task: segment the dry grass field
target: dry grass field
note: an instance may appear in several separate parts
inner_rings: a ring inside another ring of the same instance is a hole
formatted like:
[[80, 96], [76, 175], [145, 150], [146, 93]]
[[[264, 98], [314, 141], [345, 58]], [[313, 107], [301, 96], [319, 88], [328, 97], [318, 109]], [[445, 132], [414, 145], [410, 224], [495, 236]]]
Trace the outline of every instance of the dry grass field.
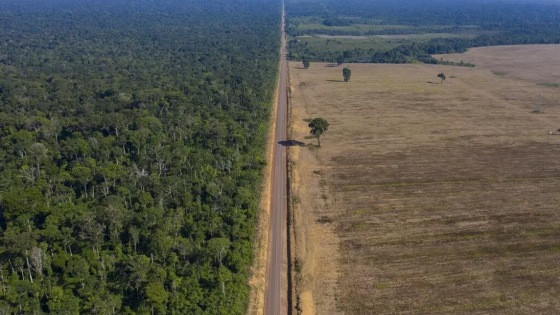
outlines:
[[[308, 130], [305, 118], [322, 117], [330, 121], [330, 128], [321, 139], [322, 147], [290, 147], [294, 215], [297, 231], [295, 241], [298, 264], [301, 307], [305, 313], [331, 314], [436, 313], [560, 313], [560, 135], [548, 135], [548, 131], [560, 128], [560, 88], [537, 86], [535, 70], [552, 78], [560, 72], [560, 48], [553, 61], [548, 57], [530, 57], [537, 64], [513, 76], [495, 75], [491, 64], [472, 68], [424, 65], [352, 65], [352, 82], [340, 82], [342, 69], [313, 62], [307, 71], [294, 62], [290, 66], [292, 91], [291, 138], [315, 145], [317, 140], [306, 138]], [[443, 71], [448, 80], [441, 85], [435, 75]], [[539, 98], [542, 104], [540, 114], [532, 113]], [[512, 70], [519, 57], [511, 57]], [[546, 62], [555, 66], [539, 67]]]
[[509, 77], [539, 83], [560, 83], [560, 45], [519, 45], [517, 46], [498, 46], [473, 48], [463, 54], [457, 54], [437, 55], [433, 57], [456, 62], [462, 61], [473, 63], [479, 68], [492, 70], [497, 75]]

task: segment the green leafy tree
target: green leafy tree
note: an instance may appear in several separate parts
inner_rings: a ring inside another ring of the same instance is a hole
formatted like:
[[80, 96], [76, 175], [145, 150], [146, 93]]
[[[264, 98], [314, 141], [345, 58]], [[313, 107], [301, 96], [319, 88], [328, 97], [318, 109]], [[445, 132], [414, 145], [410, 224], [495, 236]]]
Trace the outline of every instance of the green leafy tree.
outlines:
[[208, 241], [208, 250], [211, 256], [213, 256], [216, 261], [218, 262], [221, 267], [223, 260], [228, 252], [231, 245], [231, 241], [229, 239], [225, 238], [213, 238]]
[[441, 84], [443, 84], [443, 83], [446, 79], [446, 75], [444, 73], [440, 73], [436, 76], [441, 80]]
[[152, 307], [152, 314], [155, 309], [159, 313], [165, 313], [166, 307], [166, 303], [169, 297], [169, 293], [165, 289], [161, 282], [149, 282], [145, 288], [145, 292], [148, 304]]
[[55, 286], [51, 288], [47, 303], [49, 311], [52, 313], [60, 313], [75, 314], [79, 314], [79, 299], [74, 296], [70, 290], [65, 290], [60, 286]]
[[306, 69], [308, 69], [310, 65], [310, 60], [307, 58], [303, 58], [302, 63], [303, 63], [303, 67]]
[[308, 126], [310, 129], [310, 133], [317, 138], [319, 147], [321, 146], [320, 142], [320, 138], [323, 133], [328, 130], [329, 125], [328, 121], [322, 118], [315, 118], [310, 121], [310, 122]]
[[72, 172], [72, 175], [75, 179], [76, 183], [83, 189], [83, 196], [88, 197], [88, 190], [87, 186], [90, 181], [91, 180], [93, 175], [91, 169], [84, 165], [75, 165], [72, 169], [71, 174]]
[[48, 154], [48, 150], [44, 144], [40, 143], [33, 143], [28, 149], [28, 154], [31, 163], [35, 164], [38, 175], [40, 175], [41, 165], [47, 158], [48, 157], [47, 152]]
[[347, 67], [345, 67], [342, 72], [343, 73], [343, 77], [345, 82], [349, 82], [351, 78], [351, 70]]

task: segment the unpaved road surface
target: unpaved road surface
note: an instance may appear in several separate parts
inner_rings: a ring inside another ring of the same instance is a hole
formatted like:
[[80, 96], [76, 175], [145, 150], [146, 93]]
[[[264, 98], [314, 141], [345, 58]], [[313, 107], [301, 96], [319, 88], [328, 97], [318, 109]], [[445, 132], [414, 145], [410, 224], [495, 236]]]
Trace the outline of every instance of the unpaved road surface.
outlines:
[[287, 202], [286, 159], [286, 148], [279, 143], [286, 139], [287, 121], [287, 75], [286, 44], [284, 27], [285, 23], [284, 13], [283, 11], [282, 24], [282, 34], [281, 61], [277, 105], [275, 136], [275, 144], [273, 160], [272, 187], [271, 201], [269, 245], [264, 313], [267, 315], [286, 314], [288, 310], [287, 301], [287, 272], [286, 239], [285, 234]]

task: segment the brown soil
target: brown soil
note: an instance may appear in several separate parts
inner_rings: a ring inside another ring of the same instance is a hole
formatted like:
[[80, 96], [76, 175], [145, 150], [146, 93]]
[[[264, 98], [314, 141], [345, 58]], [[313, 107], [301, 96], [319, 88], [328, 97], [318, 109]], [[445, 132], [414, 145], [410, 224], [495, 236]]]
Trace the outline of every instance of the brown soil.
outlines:
[[[290, 148], [293, 170], [292, 191], [297, 202], [294, 211], [296, 226], [296, 254], [301, 266], [301, 296], [305, 313], [330, 314], [372, 314], [401, 312], [428, 313], [557, 313], [560, 309], [560, 188], [560, 136], [549, 136], [548, 131], [560, 128], [560, 89], [537, 86], [530, 70], [521, 80], [514, 76], [497, 76], [487, 67], [474, 68], [421, 65], [352, 65], [352, 82], [342, 83], [342, 69], [314, 62], [306, 71], [293, 62], [290, 70], [292, 89], [292, 137], [313, 146]], [[309, 132], [304, 118], [322, 117], [330, 121], [330, 128], [321, 139], [322, 148], [315, 148], [316, 139], [305, 139]], [[546, 66], [547, 72], [539, 74], [553, 79], [557, 69]], [[532, 114], [540, 94], [541, 114]], [[435, 75], [445, 72], [448, 80], [441, 84]], [[560, 52], [555, 58], [550, 64], [560, 61]]]

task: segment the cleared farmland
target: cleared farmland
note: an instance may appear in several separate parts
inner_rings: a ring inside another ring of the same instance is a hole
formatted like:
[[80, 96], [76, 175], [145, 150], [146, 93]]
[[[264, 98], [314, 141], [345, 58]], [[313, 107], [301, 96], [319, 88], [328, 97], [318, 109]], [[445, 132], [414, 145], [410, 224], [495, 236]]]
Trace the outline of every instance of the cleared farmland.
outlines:
[[[315, 63], [306, 71], [296, 63], [291, 63], [292, 104], [292, 138], [310, 144], [316, 144], [315, 139], [305, 139], [309, 132], [304, 118], [323, 117], [331, 123], [329, 130], [322, 138], [322, 147], [290, 147], [294, 217], [296, 225], [295, 251], [298, 262], [300, 307], [306, 312], [364, 314], [404, 312], [444, 313], [451, 312], [559, 312], [560, 305], [560, 136], [548, 135], [548, 131], [560, 128], [560, 89], [538, 85], [529, 79], [536, 75], [526, 68], [528, 79], [496, 75], [489, 66], [473, 68], [423, 65], [351, 65], [353, 79], [347, 83], [342, 82], [341, 68]], [[444, 71], [448, 79], [442, 84], [435, 76]], [[553, 75], [559, 68], [548, 67], [543, 75]]]
[[546, 86], [548, 82], [552, 86], [556, 83], [560, 83], [560, 45], [518, 45], [516, 46], [498, 46], [471, 48], [466, 53], [460, 54], [456, 54], [436, 55], [435, 57], [451, 61], [458, 62], [462, 61], [476, 64], [477, 68], [487, 69], [491, 70], [494, 74], [533, 82]]

